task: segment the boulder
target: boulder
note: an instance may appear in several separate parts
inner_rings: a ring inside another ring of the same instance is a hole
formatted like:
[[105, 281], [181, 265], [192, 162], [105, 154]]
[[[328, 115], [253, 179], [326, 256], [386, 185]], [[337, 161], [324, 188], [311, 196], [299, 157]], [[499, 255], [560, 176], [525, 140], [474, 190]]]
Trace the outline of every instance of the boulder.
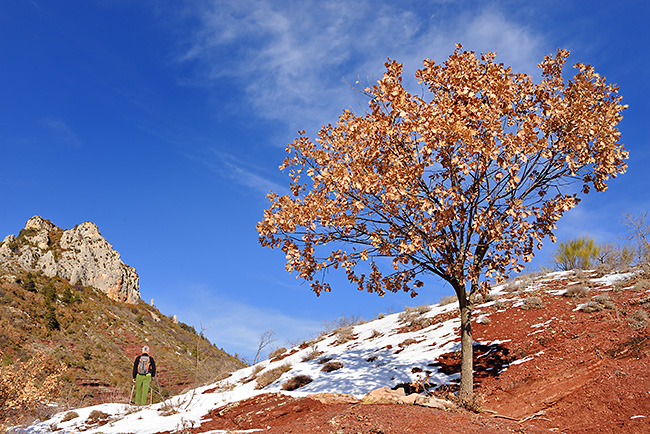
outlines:
[[425, 396], [417, 393], [406, 395], [405, 390], [401, 388], [393, 390], [386, 386], [369, 392], [360, 402], [363, 404], [394, 404], [415, 405], [446, 410], [454, 410], [458, 407], [452, 402], [438, 398]]

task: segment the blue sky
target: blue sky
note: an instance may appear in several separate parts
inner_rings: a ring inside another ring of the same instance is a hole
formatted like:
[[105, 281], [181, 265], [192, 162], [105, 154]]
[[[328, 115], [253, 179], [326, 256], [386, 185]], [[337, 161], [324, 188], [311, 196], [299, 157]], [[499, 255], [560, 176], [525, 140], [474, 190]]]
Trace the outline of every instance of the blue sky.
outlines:
[[[235, 0], [231, 1], [73, 1], [13, 0], [0, 3], [0, 236], [17, 233], [31, 216], [39, 215], [66, 229], [85, 221], [94, 221], [125, 262], [136, 268], [140, 276], [142, 299], [198, 328], [213, 325], [205, 334], [226, 351], [252, 357], [261, 332], [274, 329], [280, 346], [288, 340], [307, 339], [322, 328], [322, 323], [346, 314], [371, 318], [380, 313], [437, 301], [452, 290], [430, 277], [417, 299], [388, 293], [384, 298], [358, 292], [333, 274], [334, 292], [317, 297], [285, 270], [283, 253], [259, 247], [255, 227], [267, 205], [267, 191], [286, 192], [289, 179], [277, 169], [285, 156], [284, 147], [304, 128], [312, 137], [321, 125], [334, 121], [344, 108], [358, 107], [358, 97], [344, 82], [365, 84], [381, 76], [387, 56], [404, 64], [407, 87], [418, 92], [413, 74], [426, 57], [442, 62], [459, 43], [476, 52], [497, 51], [497, 60], [538, 78], [537, 63], [560, 47], [571, 50], [570, 63], [590, 63], [611, 82], [617, 82], [628, 108], [619, 129], [630, 156], [628, 173], [614, 180], [606, 193], [591, 194], [561, 220], [556, 234], [560, 240], [587, 233], [600, 242], [616, 241], [623, 232], [621, 212], [642, 213], [650, 208], [647, 172], [650, 161], [646, 128], [650, 116], [648, 62], [650, 6], [646, 1], [310, 1]], [[533, 265], [545, 265], [556, 246], [548, 241]]]

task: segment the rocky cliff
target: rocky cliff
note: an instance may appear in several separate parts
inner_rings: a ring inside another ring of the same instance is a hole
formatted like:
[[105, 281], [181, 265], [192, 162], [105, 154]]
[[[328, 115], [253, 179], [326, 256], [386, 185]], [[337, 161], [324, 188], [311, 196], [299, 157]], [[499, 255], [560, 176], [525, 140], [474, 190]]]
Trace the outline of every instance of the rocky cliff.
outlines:
[[104, 292], [112, 299], [120, 302], [135, 303], [140, 299], [138, 274], [134, 268], [123, 263], [119, 255], [100, 233], [98, 228], [93, 222], [86, 222], [76, 226], [72, 229], [66, 230], [57, 227], [48, 220], [36, 215], [28, 221], [17, 237], [9, 234], [0, 245], [0, 268], [8, 272], [16, 272], [20, 269], [31, 271], [41, 271], [48, 277], [59, 276], [74, 284], [78, 282], [84, 286], [91, 286]]

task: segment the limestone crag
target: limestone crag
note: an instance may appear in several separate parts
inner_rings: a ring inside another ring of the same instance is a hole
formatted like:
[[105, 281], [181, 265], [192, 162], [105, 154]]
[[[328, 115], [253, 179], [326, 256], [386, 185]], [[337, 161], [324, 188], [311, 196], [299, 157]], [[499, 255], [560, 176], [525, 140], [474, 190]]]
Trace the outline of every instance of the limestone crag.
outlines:
[[52, 277], [57, 275], [73, 283], [80, 281], [83, 286], [91, 286], [104, 292], [111, 298], [120, 302], [135, 303], [140, 299], [138, 274], [134, 268], [122, 263], [120, 256], [100, 233], [98, 228], [93, 222], [86, 222], [68, 230], [63, 230], [37, 215], [28, 221], [17, 237], [9, 234], [0, 246], [0, 266], [8, 271], [16, 271], [16, 267], [31, 271], [42, 271], [45, 275]]

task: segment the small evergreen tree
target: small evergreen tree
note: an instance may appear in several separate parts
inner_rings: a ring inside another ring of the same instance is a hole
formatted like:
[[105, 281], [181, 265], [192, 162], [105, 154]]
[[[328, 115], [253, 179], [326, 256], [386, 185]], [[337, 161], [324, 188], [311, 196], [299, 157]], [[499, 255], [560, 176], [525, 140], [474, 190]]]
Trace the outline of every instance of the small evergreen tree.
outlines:
[[49, 331], [60, 330], [60, 324], [57, 317], [54, 305], [50, 304], [46, 305], [47, 312], [45, 318], [45, 324], [48, 330]]
[[41, 291], [44, 298], [44, 300], [46, 304], [53, 303], [56, 299], [56, 289], [52, 282], [48, 282], [42, 289]]
[[61, 295], [61, 300], [65, 305], [69, 305], [72, 304], [76, 301], [76, 297], [75, 296], [72, 292], [70, 286], [66, 286], [63, 291]]
[[32, 292], [36, 292], [36, 285], [33, 276], [31, 272], [28, 272], [26, 277], [22, 283], [22, 286], [24, 290]]

